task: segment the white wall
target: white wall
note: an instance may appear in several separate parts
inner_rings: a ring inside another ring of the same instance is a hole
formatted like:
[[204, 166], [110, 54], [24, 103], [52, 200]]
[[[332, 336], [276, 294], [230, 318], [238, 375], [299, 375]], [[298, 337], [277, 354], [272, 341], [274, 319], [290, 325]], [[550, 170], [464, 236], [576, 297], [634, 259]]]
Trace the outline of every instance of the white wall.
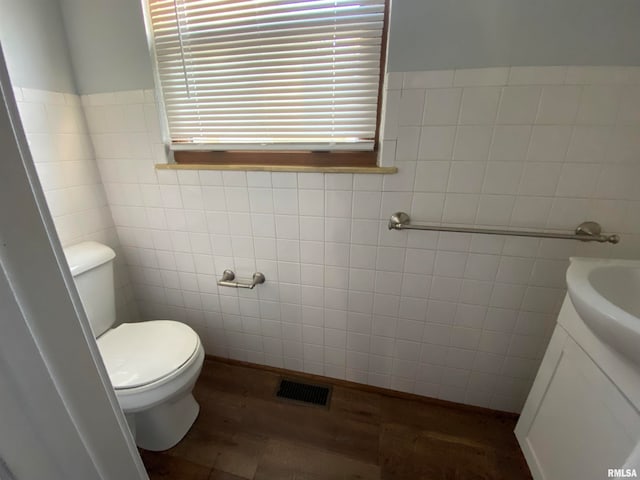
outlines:
[[[640, 197], [633, 181], [639, 178], [640, 76], [639, 68], [513, 68], [389, 74], [386, 104], [384, 162], [399, 167], [398, 175], [190, 171], [154, 171], [153, 163], [165, 161], [152, 91], [131, 91], [82, 97], [107, 196], [132, 274], [135, 295], [143, 318], [171, 318], [191, 324], [202, 336], [208, 353], [499, 409], [519, 411], [546, 346], [564, 291], [564, 274], [570, 255], [638, 257]], [[563, 241], [420, 232], [388, 232], [386, 224], [391, 212], [407, 210], [415, 221], [569, 230], [587, 218], [600, 221], [607, 232], [622, 233], [622, 244], [615, 246]], [[227, 267], [248, 278], [256, 269], [265, 273], [267, 282], [252, 291], [216, 288], [216, 280]]]
[[[60, 8], [57, 2], [37, 0], [19, 1], [1, 0], [0, 5], [0, 40], [7, 59], [9, 73], [34, 162], [62, 245], [66, 246], [85, 240], [95, 240], [109, 245], [119, 253], [120, 245], [95, 160], [92, 144], [88, 134], [84, 114], [79, 96], [75, 94], [75, 83]], [[119, 321], [129, 321], [138, 319], [126, 266], [121, 259], [116, 264], [116, 293]]]
[[[15, 87], [14, 91], [18, 105], [22, 122], [42, 187], [62, 246], [68, 246], [85, 240], [95, 240], [109, 245], [120, 253], [120, 244], [94, 156], [93, 147], [86, 126], [84, 114], [79, 96], [72, 94]], [[116, 296], [119, 321], [133, 321], [138, 317], [130, 286], [126, 264], [119, 258], [116, 263]]]

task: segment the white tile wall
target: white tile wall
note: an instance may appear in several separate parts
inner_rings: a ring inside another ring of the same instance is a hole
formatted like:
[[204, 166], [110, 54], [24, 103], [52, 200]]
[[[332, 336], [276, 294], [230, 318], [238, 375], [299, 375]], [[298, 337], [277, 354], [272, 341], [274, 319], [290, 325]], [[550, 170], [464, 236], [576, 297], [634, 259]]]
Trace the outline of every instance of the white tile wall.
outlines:
[[[120, 244], [94, 156], [92, 144], [87, 129], [84, 114], [79, 96], [71, 94], [22, 88], [14, 89], [22, 122], [41, 184], [62, 245], [67, 246], [86, 240], [95, 240], [109, 245], [121, 254]], [[116, 262], [115, 275], [118, 321], [133, 321], [138, 319], [137, 309], [132, 294], [126, 263], [122, 259]]]
[[[636, 185], [640, 177], [640, 68], [516, 67], [454, 71], [389, 73], [385, 101], [384, 162], [399, 167], [397, 176], [154, 170], [154, 163], [166, 162], [152, 91], [139, 91], [85, 96], [83, 102], [105, 189], [132, 276], [134, 291], [143, 318], [171, 318], [189, 323], [200, 332], [209, 353], [504, 410], [519, 411], [545, 349], [564, 291], [564, 274], [570, 255], [637, 257], [640, 252], [640, 195]], [[428, 232], [389, 232], [385, 226], [390, 214], [403, 209], [415, 220], [489, 226], [570, 230], [585, 219], [599, 220], [607, 231], [623, 234], [619, 246], [583, 244], [577, 242]], [[252, 291], [217, 288], [216, 280], [227, 267], [246, 279], [257, 269], [265, 273], [268, 282]]]

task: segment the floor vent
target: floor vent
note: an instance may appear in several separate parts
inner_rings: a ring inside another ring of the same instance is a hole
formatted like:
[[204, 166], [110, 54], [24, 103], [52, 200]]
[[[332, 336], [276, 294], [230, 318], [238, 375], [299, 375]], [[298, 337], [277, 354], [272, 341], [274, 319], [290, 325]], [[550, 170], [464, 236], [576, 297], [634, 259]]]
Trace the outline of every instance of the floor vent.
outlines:
[[331, 387], [329, 386], [311, 384], [289, 379], [282, 379], [276, 392], [276, 396], [282, 399], [319, 406], [328, 407], [331, 394]]

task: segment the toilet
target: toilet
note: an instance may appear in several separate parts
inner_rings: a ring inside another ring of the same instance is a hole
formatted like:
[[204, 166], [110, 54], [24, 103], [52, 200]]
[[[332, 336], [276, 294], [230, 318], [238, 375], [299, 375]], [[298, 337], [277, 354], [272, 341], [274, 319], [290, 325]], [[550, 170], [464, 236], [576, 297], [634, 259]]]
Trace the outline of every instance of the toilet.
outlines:
[[116, 253], [109, 247], [96, 242], [84, 242], [67, 248], [64, 252], [106, 368], [120, 405], [124, 412], [131, 432], [138, 446], [148, 450], [159, 451], [169, 449], [181, 440], [193, 424], [199, 412], [199, 406], [192, 394], [193, 387], [200, 373], [204, 359], [204, 351], [197, 333], [187, 325], [176, 321], [160, 320], [121, 324], [115, 327], [115, 299], [113, 277], [113, 261]]

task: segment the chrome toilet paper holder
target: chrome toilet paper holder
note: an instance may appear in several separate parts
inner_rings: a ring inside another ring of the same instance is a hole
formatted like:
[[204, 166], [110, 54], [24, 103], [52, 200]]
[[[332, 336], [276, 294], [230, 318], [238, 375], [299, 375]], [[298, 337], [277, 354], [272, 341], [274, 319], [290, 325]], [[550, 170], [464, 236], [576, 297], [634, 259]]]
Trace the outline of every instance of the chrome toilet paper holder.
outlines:
[[222, 278], [217, 281], [217, 285], [225, 287], [238, 288], [253, 289], [256, 285], [264, 283], [266, 279], [263, 273], [259, 272], [255, 272], [252, 277], [252, 282], [239, 282], [235, 281], [235, 274], [231, 269], [226, 269], [223, 273]]

